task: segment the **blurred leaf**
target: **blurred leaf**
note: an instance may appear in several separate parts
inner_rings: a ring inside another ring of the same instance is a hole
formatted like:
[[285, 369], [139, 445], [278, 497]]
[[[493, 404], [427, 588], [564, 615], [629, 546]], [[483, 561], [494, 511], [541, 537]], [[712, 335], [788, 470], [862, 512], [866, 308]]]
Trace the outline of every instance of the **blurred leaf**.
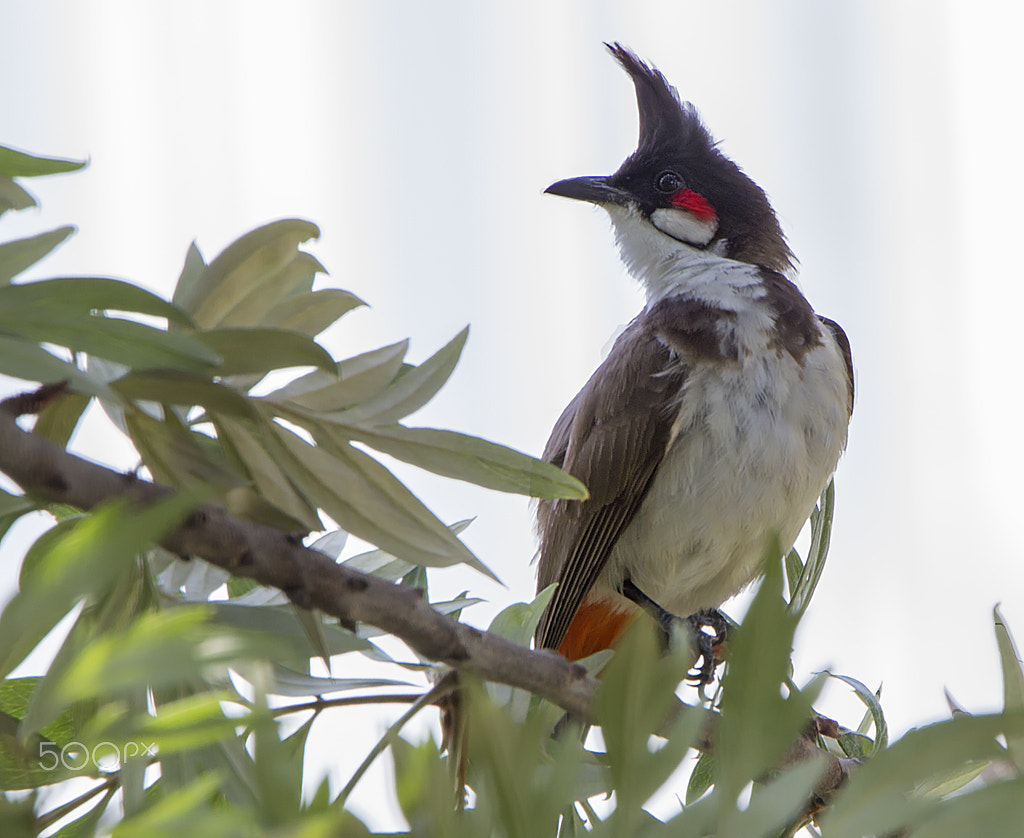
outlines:
[[191, 327], [191, 319], [180, 309], [144, 288], [120, 280], [98, 277], [75, 277], [42, 280], [0, 287], [0, 303], [7, 311], [20, 310], [45, 312], [60, 308], [85, 314], [94, 311], [124, 311], [166, 318], [170, 323]]
[[[235, 602], [217, 601], [206, 606], [211, 610], [213, 623], [236, 627], [252, 631], [265, 632], [287, 640], [301, 649], [308, 659], [320, 653], [309, 644], [308, 638], [291, 605], [271, 606], [247, 606]], [[324, 636], [331, 655], [343, 654], [347, 652], [368, 650], [371, 646], [367, 641], [335, 625], [324, 624]]]
[[0, 540], [15, 522], [24, 515], [38, 509], [39, 504], [23, 495], [14, 495], [0, 488]]
[[55, 783], [65, 778], [70, 773], [60, 762], [59, 757], [63, 749], [74, 741], [77, 734], [72, 712], [68, 711], [43, 728], [38, 735], [19, 739], [17, 735], [18, 724], [24, 716], [33, 694], [42, 678], [36, 677], [5, 679], [0, 685], [0, 712], [12, 725], [0, 728], [0, 790], [11, 790], [33, 788]]
[[90, 401], [89, 397], [74, 393], [64, 393], [58, 398], [52, 401], [39, 413], [32, 432], [61, 446], [66, 447], [81, 417]]
[[119, 404], [120, 398], [106, 384], [90, 371], [84, 371], [50, 353], [34, 342], [0, 334], [0, 373], [30, 382], [49, 383], [68, 381], [72, 391], [91, 396], [97, 396]]
[[147, 745], [154, 745], [159, 752], [161, 760], [173, 753], [181, 753], [217, 743], [235, 736], [238, 727], [251, 721], [252, 716], [230, 717], [225, 715], [221, 702], [237, 704], [237, 699], [233, 693], [224, 690], [200, 692], [175, 701], [160, 703], [155, 715], [143, 714], [133, 725], [130, 732], [131, 737], [140, 737]]
[[[30, 237], [0, 244], [0, 286], [6, 286], [12, 278], [39, 261], [67, 239], [76, 229], [71, 226], [66, 226]], [[7, 294], [0, 293], [0, 305], [7, 305]], [[8, 288], [0, 288], [1, 293]], [[4, 149], [0, 148], [0, 154]]]
[[8, 177], [0, 176], [0, 216], [10, 210], [21, 210], [37, 206], [36, 202], [32, 195]]
[[493, 578], [493, 574], [389, 471], [366, 454], [350, 446], [337, 446], [330, 452], [311, 445], [287, 429], [277, 427], [276, 434], [283, 446], [282, 455], [292, 460], [286, 469], [303, 493], [321, 507], [347, 531], [415, 564], [441, 567], [463, 562]]
[[[265, 286], [272, 286], [279, 272], [298, 257], [298, 245], [307, 240], [319, 236], [319, 229], [309, 222], [296, 219], [286, 219], [274, 222], [247, 233], [230, 245], [206, 267], [198, 277], [189, 276], [187, 283], [176, 290], [173, 301], [192, 314], [200, 328], [209, 329], [219, 325], [230, 312], [251, 294]], [[193, 256], [186, 265], [194, 275], [199, 266]]]
[[685, 797], [685, 804], [689, 806], [703, 796], [712, 785], [714, 780], [714, 760], [712, 752], [708, 750], [700, 753], [689, 779]]
[[194, 240], [188, 249], [182, 271], [176, 284], [172, 300], [175, 305], [192, 315], [194, 307], [186, 301], [200, 302], [201, 297], [199, 287], [206, 275], [207, 266]]
[[330, 354], [309, 337], [288, 330], [267, 328], [233, 329], [222, 328], [203, 332], [198, 337], [222, 360], [216, 372], [224, 376], [266, 372], [293, 367], [314, 366], [333, 374], [335, 370], [335, 363]]
[[[725, 799], [733, 801], [746, 784], [761, 777], [773, 768], [786, 750], [804, 729], [811, 714], [811, 703], [820, 689], [820, 680], [801, 691], [791, 689], [786, 699], [780, 693], [789, 680], [790, 657], [794, 633], [800, 617], [789, 611], [782, 594], [782, 571], [780, 561], [767, 562], [766, 574], [741, 626], [730, 640], [729, 668], [722, 684], [721, 718], [716, 737], [716, 788]], [[772, 556], [781, 555], [776, 542], [765, 554]]]
[[642, 806], [678, 767], [702, 730], [705, 715], [699, 711], [681, 713], [668, 732], [664, 746], [652, 752], [649, 742], [675, 703], [675, 690], [686, 675], [690, 662], [688, 649], [682, 648], [664, 655], [651, 620], [638, 620], [618, 644], [615, 655], [602, 674], [602, 687], [597, 697], [596, 712], [606, 746], [609, 768], [617, 804], [609, 819], [612, 833], [620, 835], [633, 835], [645, 818]]
[[384, 678], [338, 678], [318, 677], [298, 672], [276, 663], [273, 669], [273, 677], [266, 688], [269, 694], [294, 697], [305, 696], [320, 696], [331, 693], [378, 687], [410, 687], [417, 686], [408, 681]]
[[910, 732], [859, 769], [836, 798], [830, 811], [822, 817], [823, 833], [831, 838], [859, 838], [867, 834], [887, 834], [921, 821], [938, 811], [936, 801], [909, 793], [936, 774], [944, 774], [968, 763], [1002, 758], [1006, 754], [995, 738], [1001, 735], [1016, 736], [1024, 735], [1024, 714], [985, 716], [962, 716]]
[[987, 838], [1018, 838], [1024, 818], [1024, 782], [1019, 778], [1013, 781], [998, 783], [949, 800], [943, 803], [932, 818], [913, 831], [914, 838], [962, 838], [966, 836], [983, 836]]
[[210, 484], [221, 489], [237, 485], [241, 480], [222, 460], [219, 449], [204, 435], [185, 429], [170, 416], [164, 421], [158, 421], [139, 411], [134, 411], [126, 415], [126, 423], [132, 441], [157, 482], [174, 487], [187, 487]]
[[318, 335], [352, 309], [366, 305], [362, 300], [349, 292], [339, 289], [323, 289], [291, 297], [280, 303], [269, 314], [266, 321], [267, 325], [296, 331], [311, 336]]
[[196, 504], [195, 495], [180, 494], [145, 509], [129, 509], [123, 504], [108, 504], [97, 508], [81, 519], [61, 525], [30, 548], [22, 569], [20, 589], [0, 614], [0, 675], [6, 676], [71, 609], [77, 601], [100, 596], [151, 541], [157, 540], [187, 514]]
[[316, 411], [337, 411], [363, 401], [379, 393], [392, 382], [402, 367], [402, 361], [408, 349], [408, 340], [371, 351], [340, 362], [337, 366], [336, 374], [316, 370], [298, 378], [264, 397], [266, 401], [276, 404], [291, 402], [301, 407]]
[[329, 532], [318, 538], [312, 543], [308, 545], [310, 549], [323, 553], [338, 562], [348, 540], [348, 533], [340, 528]]
[[586, 499], [587, 492], [583, 484], [556, 466], [504, 446], [475, 437], [451, 431], [393, 425], [374, 429], [338, 427], [338, 434], [364, 443], [395, 458], [441, 475], [499, 491], [516, 493], [539, 498]]
[[825, 670], [823, 674], [841, 681], [851, 687], [867, 709], [874, 726], [875, 733], [869, 756], [874, 756], [886, 748], [888, 744], [888, 730], [886, 721], [877, 695], [860, 681], [849, 676], [841, 675]]
[[85, 161], [78, 161], [38, 156], [18, 151], [10, 147], [0, 146], [0, 176], [13, 177], [33, 177], [71, 172], [82, 168], [86, 165]]
[[406, 370], [379, 395], [338, 414], [336, 418], [346, 423], [356, 423], [371, 426], [390, 425], [417, 410], [431, 400], [448, 379], [456, 366], [469, 331], [467, 326], [449, 343], [421, 364]]
[[976, 763], [967, 763], [947, 772], [940, 772], [928, 778], [914, 789], [914, 794], [919, 797], [941, 799], [959, 791], [983, 773], [992, 764], [989, 760]]

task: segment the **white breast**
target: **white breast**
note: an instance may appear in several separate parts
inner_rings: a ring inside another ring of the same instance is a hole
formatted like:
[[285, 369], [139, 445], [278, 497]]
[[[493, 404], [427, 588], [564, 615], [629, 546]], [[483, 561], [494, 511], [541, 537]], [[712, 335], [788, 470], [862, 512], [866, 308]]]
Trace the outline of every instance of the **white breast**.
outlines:
[[594, 593], [610, 593], [627, 577], [665, 609], [684, 616], [703, 608], [715, 607], [753, 580], [761, 568], [767, 543], [774, 534], [786, 550], [791, 546], [837, 463], [846, 439], [848, 404], [845, 362], [829, 330], [822, 328], [822, 344], [808, 351], [801, 366], [789, 353], [768, 351], [737, 365], [699, 364], [690, 370], [674, 427], [674, 438], [637, 515], [619, 538]]

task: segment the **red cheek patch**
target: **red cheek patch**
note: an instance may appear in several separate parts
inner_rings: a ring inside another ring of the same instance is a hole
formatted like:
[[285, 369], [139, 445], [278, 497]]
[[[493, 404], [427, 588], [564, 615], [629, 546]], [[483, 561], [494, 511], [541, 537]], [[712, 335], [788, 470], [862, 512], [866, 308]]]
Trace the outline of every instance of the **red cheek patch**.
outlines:
[[717, 216], [716, 211], [702, 195], [684, 187], [671, 196], [672, 205], [683, 209], [689, 212], [701, 221], [713, 221]]

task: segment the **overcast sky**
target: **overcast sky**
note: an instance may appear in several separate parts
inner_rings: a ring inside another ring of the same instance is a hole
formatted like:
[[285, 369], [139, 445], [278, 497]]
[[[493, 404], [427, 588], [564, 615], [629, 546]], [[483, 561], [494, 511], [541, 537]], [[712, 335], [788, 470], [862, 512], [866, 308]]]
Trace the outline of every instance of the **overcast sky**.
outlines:
[[[331, 272], [322, 282], [350, 289], [371, 303], [323, 338], [333, 353], [352, 354], [410, 336], [412, 360], [421, 361], [470, 322], [470, 340], [451, 384], [412, 423], [463, 430], [538, 454], [556, 417], [642, 302], [619, 262], [605, 218], [595, 209], [540, 194], [554, 179], [612, 172], [635, 146], [636, 114], [631, 84], [600, 44], [619, 39], [656, 64], [699, 109], [724, 150], [769, 192], [801, 264], [799, 283], [817, 310], [843, 324], [853, 344], [859, 391], [847, 452], [837, 472], [837, 515], [830, 563], [797, 641], [797, 682], [825, 666], [884, 688], [883, 705], [896, 732], [944, 716], [943, 686], [973, 711], [994, 710], [1002, 699], [990, 610], [999, 601], [1011, 627], [1024, 638], [1020, 336], [1024, 273], [1018, 262], [1022, 226], [1021, 11], [1006, 2], [637, 2], [402, 3], [116, 2], [0, 2], [6, 44], [0, 54], [0, 145], [91, 160], [84, 173], [29, 183], [43, 209], [2, 219], [0, 241], [73, 222], [80, 232], [30, 275], [100, 274], [123, 277], [167, 295], [193, 238], [209, 259], [238, 235], [275, 217], [302, 216], [318, 223], [324, 235], [311, 249]], [[528, 503], [402, 469], [401, 474], [444, 520], [478, 516], [464, 539], [509, 586], [501, 589], [471, 572], [436, 575], [438, 597], [467, 589], [492, 601], [464, 615], [482, 626], [498, 608], [533, 595], [533, 540]], [[97, 420], [77, 439], [79, 449], [118, 467], [132, 463], [127, 446]], [[27, 535], [0, 546], [0, 597], [7, 596]], [[821, 708], [854, 725], [859, 713], [838, 684]], [[362, 738], [346, 741], [346, 752], [364, 753], [385, 723], [370, 720]], [[324, 761], [345, 774], [325, 741]], [[0, 380], [4, 394], [23, 385]]]

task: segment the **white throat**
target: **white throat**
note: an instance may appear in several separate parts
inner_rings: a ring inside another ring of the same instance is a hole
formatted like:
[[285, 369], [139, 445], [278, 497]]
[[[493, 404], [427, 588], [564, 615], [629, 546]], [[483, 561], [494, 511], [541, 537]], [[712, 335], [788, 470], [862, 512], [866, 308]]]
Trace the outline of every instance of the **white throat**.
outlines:
[[[757, 283], [756, 272], [751, 265], [726, 258], [723, 253], [726, 242], [722, 240], [709, 249], [691, 245], [662, 231], [642, 215], [636, 206], [605, 205], [610, 216], [622, 260], [632, 276], [644, 286], [649, 305], [660, 299], [705, 285], [713, 276], [716, 282], [735, 288], [746, 287]], [[703, 241], [709, 241], [714, 232], [713, 228]]]

